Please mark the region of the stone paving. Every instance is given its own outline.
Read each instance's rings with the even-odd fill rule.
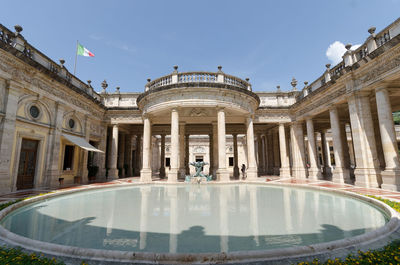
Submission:
[[[292,184],[308,186],[316,186],[338,190],[344,190],[364,195],[372,195],[377,196],[395,201],[400,202],[400,192],[384,190],[377,188],[370,188],[358,187],[353,185],[347,184],[334,183],[330,181],[322,180],[295,179],[291,178],[281,179],[276,176],[260,176],[257,181],[264,182],[268,182],[275,183]],[[109,181],[99,182],[83,185],[62,186],[56,189],[33,189],[14,192],[0,195],[0,204],[3,203],[14,200],[46,193],[53,191],[58,191],[78,189],[84,189],[89,187],[122,184],[129,184],[135,182],[139,182],[139,177],[132,177],[130,178],[125,178]],[[166,179],[154,179],[157,181],[166,181]]]

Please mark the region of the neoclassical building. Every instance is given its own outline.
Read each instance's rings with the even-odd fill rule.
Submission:
[[[310,179],[327,179],[339,183],[353,183],[358,186],[400,190],[400,168],[398,148],[398,135],[392,113],[400,110],[400,18],[378,33],[371,27],[366,42],[354,51],[349,44],[341,62],[333,67],[328,64],[319,78],[298,88],[297,82],[293,77],[289,91],[278,88],[273,92],[254,92],[249,79],[242,79],[225,73],[219,65],[217,72],[179,72],[176,65],[171,74],[152,80],[148,79],[143,93],[120,93],[118,87],[111,93],[105,80],[102,84],[102,92],[95,92],[89,79],[86,84],[67,70],[62,59],[57,63],[29,44],[21,34],[23,28],[16,25],[14,33],[0,24],[0,192],[34,188],[49,187],[100,180],[137,176],[144,182],[162,179],[172,182],[180,181],[194,170],[189,167],[189,161],[207,161],[204,171],[213,175],[216,181],[228,182],[239,178],[242,165],[246,167],[247,181],[256,180],[261,176],[277,176],[281,178]]]

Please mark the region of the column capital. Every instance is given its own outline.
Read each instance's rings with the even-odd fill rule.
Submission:
[[[143,112],[142,117],[143,120],[148,119],[150,120],[150,114],[148,113],[144,113]]]

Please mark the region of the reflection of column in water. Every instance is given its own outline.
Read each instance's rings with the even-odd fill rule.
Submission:
[[[296,193],[297,195],[297,199],[296,201],[297,207],[295,208],[297,212],[297,218],[298,222],[296,222],[298,226],[297,226],[300,230],[297,231],[303,231],[304,219],[305,203],[306,205],[305,198],[305,194],[306,190],[302,189],[298,189]]]
[[[220,218],[220,251],[223,252],[228,252],[228,239],[229,233],[228,220],[227,215],[228,217],[228,209],[227,205],[229,186],[222,186],[220,189],[219,203],[220,209],[219,208]]]
[[[322,234],[318,231],[320,229],[319,224],[320,217],[319,212],[319,200],[320,202],[319,196],[320,192],[316,191],[310,191],[309,193],[311,194],[314,205],[314,217],[313,222],[311,225],[311,226],[317,235],[318,242],[322,242],[323,240]]]
[[[178,206],[177,191],[177,187],[175,186],[170,186],[172,187],[168,187],[168,195],[170,202],[170,229],[169,248],[169,252],[172,253],[176,253],[177,249],[177,244],[178,224]]]
[[[253,185],[249,185],[250,199],[250,218],[251,226],[253,231],[255,244],[258,246],[260,245],[259,240],[259,231],[258,212],[257,193],[257,186]]]
[[[247,188],[246,190],[247,185],[240,185],[239,188],[239,199],[240,207],[240,211],[241,213],[243,209],[243,202],[244,202],[246,198]],[[246,204],[244,210],[247,210],[247,206]]]
[[[109,205],[111,205],[109,214],[108,219],[108,221],[106,227],[107,227],[106,232],[107,236],[109,236],[111,234],[113,226],[114,220],[114,211],[115,207],[114,207],[116,200],[115,201],[116,192],[112,192],[112,195],[110,197]]]
[[[148,198],[151,191],[151,187],[147,186],[142,186],[141,188],[140,186],[141,196],[141,202],[140,223],[140,239],[139,248],[142,250],[146,248],[147,233],[148,213]]]
[[[290,189],[288,188],[283,187],[282,189],[283,191],[283,200],[285,221],[286,227],[285,226],[286,232],[292,231],[293,227],[292,223],[291,208]]]

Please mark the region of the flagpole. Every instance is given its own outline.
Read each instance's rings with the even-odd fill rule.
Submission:
[[[74,67],[74,77],[76,72],[77,57],[78,47],[79,43],[77,39],[76,52],[75,60]]]

